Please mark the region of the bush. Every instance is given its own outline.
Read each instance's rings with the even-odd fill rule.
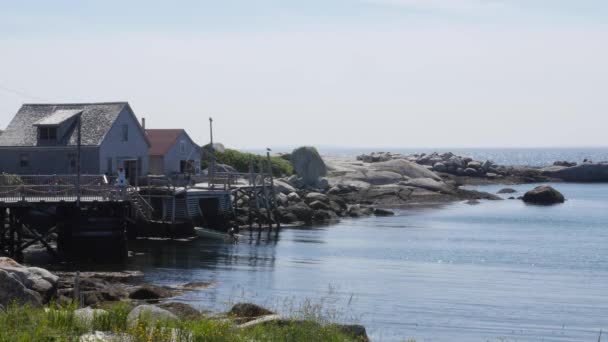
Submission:
[[[260,172],[259,164],[259,160],[262,160],[264,169],[267,173],[267,161],[266,156],[261,156],[250,153],[242,152],[232,149],[227,149],[223,152],[215,152],[216,163],[229,165],[235,168],[239,172],[247,173],[249,170],[250,163],[253,159],[253,164],[254,172]],[[288,176],[292,175],[294,171],[293,166],[290,161],[284,159],[278,156],[271,156],[272,174],[277,177]],[[204,158],[203,165],[204,168],[208,168],[209,164],[208,158]],[[205,145],[204,150],[208,152],[209,147]]]

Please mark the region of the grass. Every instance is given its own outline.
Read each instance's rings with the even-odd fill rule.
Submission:
[[[11,305],[4,310],[0,309],[0,342],[50,341],[78,341],[79,336],[96,331],[108,331],[118,334],[117,336],[129,336],[129,341],[223,341],[295,341],[355,341],[352,337],[345,335],[335,326],[314,320],[292,321],[260,325],[245,329],[236,328],[229,320],[221,320],[209,318],[171,322],[156,322],[141,316],[136,325],[127,325],[127,316],[132,307],[122,302],[106,308],[108,315],[96,315],[90,322],[84,322],[76,318],[74,314],[75,306],[61,307],[52,305],[44,309],[27,306]]]

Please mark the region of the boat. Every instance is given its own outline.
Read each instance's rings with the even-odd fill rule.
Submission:
[[[204,238],[220,240],[231,239],[237,239],[241,236],[238,234],[230,235],[230,234],[210,229],[208,229],[200,227],[195,227],[195,233],[200,237]]]

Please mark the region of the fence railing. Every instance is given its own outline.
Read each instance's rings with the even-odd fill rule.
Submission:
[[[113,184],[103,175],[81,175],[79,183],[77,175],[18,175],[0,174],[0,201],[7,202],[30,201],[76,201],[77,197],[82,201],[105,200],[125,200],[126,189],[120,189]]]
[[[193,179],[196,184],[202,184],[207,187],[215,189],[228,190],[240,186],[253,186],[254,184],[260,186],[263,184],[268,185],[270,184],[270,177],[266,175],[257,173],[222,172],[216,172],[211,176],[207,175],[193,176]]]

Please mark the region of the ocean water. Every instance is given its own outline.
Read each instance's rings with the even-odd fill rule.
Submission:
[[[137,254],[130,259],[126,269],[141,269],[151,283],[170,285],[196,281],[212,282],[210,288],[187,292],[179,299],[206,310],[226,310],[231,303],[247,300],[268,306],[284,313],[292,313],[309,302],[322,304],[328,314],[339,320],[354,321],[365,325],[373,341],[402,341],[411,338],[421,341],[597,341],[601,329],[608,332],[608,184],[554,184],[569,200],[564,204],[546,207],[527,205],[518,200],[484,201],[478,205],[456,203],[437,208],[399,211],[395,217],[347,219],[335,225],[306,228],[285,228],[277,236],[245,237],[238,244],[200,240],[189,242],[137,241],[129,247]],[[521,193],[535,186],[529,184],[514,187]],[[481,190],[496,192],[502,186],[483,186]]]

